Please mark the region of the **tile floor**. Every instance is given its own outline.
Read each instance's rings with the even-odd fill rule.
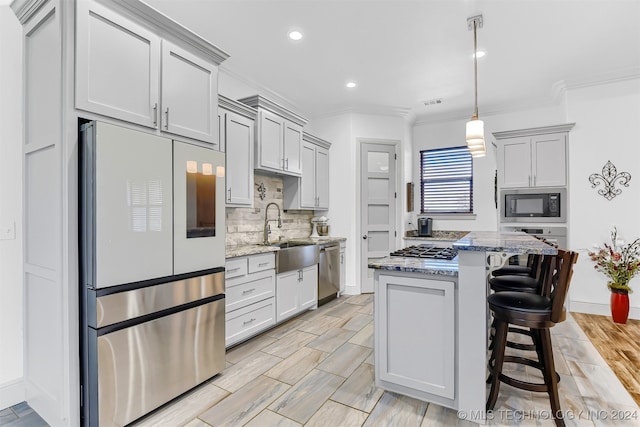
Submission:
[[[228,351],[227,367],[223,373],[158,411],[135,423],[136,427],[161,426],[186,426],[191,427],[222,426],[277,427],[306,426],[473,426],[469,421],[459,420],[456,411],[377,389],[374,384],[373,357],[373,295],[344,296],[314,311],[310,311]],[[560,389],[562,409],[567,413],[566,423],[570,426],[606,426],[611,425],[640,426],[640,409],[572,318],[568,316],[568,320],[552,329],[557,372],[561,375]],[[522,391],[503,384],[489,425],[552,426],[546,394]],[[512,368],[512,375],[525,379],[542,378],[536,370],[521,366]],[[615,419],[621,417],[629,417],[623,421]],[[0,417],[0,425],[6,425]]]

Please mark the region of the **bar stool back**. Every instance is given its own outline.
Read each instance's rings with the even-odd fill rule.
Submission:
[[[554,363],[551,339],[549,329],[566,318],[564,304],[573,272],[573,266],[577,260],[578,253],[558,249],[558,255],[554,257],[551,267],[544,273],[543,288],[539,294],[520,292],[497,292],[486,298],[495,320],[495,338],[491,357],[493,364],[489,363],[491,382],[491,387],[486,406],[487,410],[493,409],[496,403],[501,382],[529,391],[548,392],[553,416],[557,426],[564,425],[558,394],[557,379]],[[534,335],[538,361],[518,356],[505,356],[508,326],[511,324],[529,328]],[[510,377],[501,372],[504,362],[524,364],[538,369],[543,373],[544,383],[535,383],[527,382]]]

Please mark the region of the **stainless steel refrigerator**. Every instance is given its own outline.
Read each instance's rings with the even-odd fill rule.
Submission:
[[[79,150],[80,267],[81,335],[81,405],[83,424],[93,426],[127,425],[222,371],[224,367],[225,344],[224,269],[225,255],[224,154],[207,148],[94,120],[81,126]]]

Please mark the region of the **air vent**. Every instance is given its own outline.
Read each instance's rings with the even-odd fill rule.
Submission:
[[[443,102],[442,98],[435,98],[433,99],[427,100],[423,102],[425,106],[429,106],[436,105],[444,103]]]

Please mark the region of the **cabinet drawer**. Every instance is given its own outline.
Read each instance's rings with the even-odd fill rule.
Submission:
[[[256,273],[248,275],[244,277],[232,279],[226,282],[226,312],[228,313],[232,311],[251,304],[274,296],[275,288],[275,272],[272,268],[270,271]]]
[[[227,347],[253,335],[275,324],[275,298],[268,299],[234,311],[226,315],[226,345]]]
[[[270,269],[275,269],[275,254],[271,253],[266,254],[258,255],[249,257],[249,273],[253,273]]]
[[[226,279],[232,278],[234,277],[243,276],[247,274],[247,258],[238,258],[236,259],[226,260],[225,265],[226,275]]]

